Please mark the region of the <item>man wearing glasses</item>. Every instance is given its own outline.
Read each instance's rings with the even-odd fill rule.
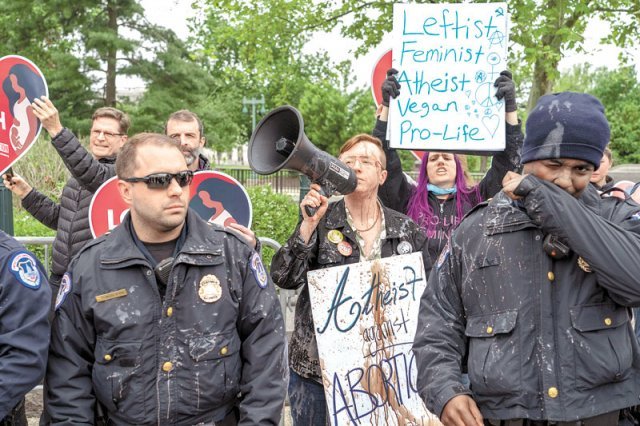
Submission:
[[[53,424],[93,424],[97,406],[102,406],[108,424],[253,425],[278,425],[286,391],[287,376],[286,349],[283,320],[277,296],[258,254],[234,233],[209,224],[188,208],[190,184],[193,176],[177,142],[164,135],[146,133],[137,135],[125,145],[116,162],[120,194],[131,209],[122,224],[110,233],[87,244],[73,261],[64,277],[57,300],[46,380],[49,385],[46,407]]]
[[[84,148],[74,134],[68,129],[62,126],[57,109],[49,99],[43,97],[32,102],[33,112],[52,138],[51,142],[72,175],[63,188],[59,204],[34,188],[21,177],[16,175],[7,180],[7,175],[3,175],[4,185],[20,198],[24,208],[43,224],[57,231],[53,246],[51,275],[49,280],[55,296],[59,287],[61,279],[71,260],[92,236],[89,226],[88,211],[93,194],[105,181],[115,175],[114,163],[116,155],[127,139],[127,132],[130,125],[129,117],[122,111],[108,107],[100,108],[93,113],[90,137],[89,152]]]

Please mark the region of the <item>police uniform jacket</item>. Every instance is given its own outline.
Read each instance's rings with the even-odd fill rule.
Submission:
[[[71,260],[87,242],[93,238],[90,230],[88,213],[93,195],[98,188],[107,180],[115,175],[115,158],[105,158],[97,160],[83,147],[73,133],[65,128],[52,139],[52,144],[58,152],[65,165],[72,175],[63,188],[59,204],[34,188],[21,202],[23,207],[38,220],[46,226],[57,231],[52,248],[52,274],[61,277],[67,269]]]
[[[8,414],[24,395],[40,382],[44,376],[50,335],[48,315],[50,306],[51,291],[47,282],[44,268],[36,258],[14,239],[0,230],[0,421]]]
[[[296,304],[294,329],[289,343],[289,366],[300,376],[320,380],[321,372],[309,293],[306,276],[308,271],[360,262],[360,253],[356,240],[356,234],[347,221],[344,199],[329,205],[327,212],[319,223],[308,244],[304,243],[299,233],[299,225],[287,242],[274,256],[271,267],[271,275],[275,284],[284,289],[302,289]],[[426,274],[430,271],[431,265],[426,249],[427,240],[422,230],[407,216],[383,206],[386,233],[386,237],[381,246],[381,254],[382,258],[418,251],[422,252]],[[352,252],[347,256],[340,253],[336,244],[327,239],[330,230],[339,230],[352,248]]]
[[[492,197],[502,189],[502,179],[508,171],[517,171],[521,166],[521,152],[523,141],[523,136],[520,125],[511,125],[506,122],[506,143],[505,150],[494,155],[491,161],[491,167],[477,186],[478,192],[470,194],[469,204],[463,205],[463,212],[467,212],[484,199]],[[385,140],[387,128],[387,122],[378,120],[372,134],[382,141],[387,160],[388,177],[380,189],[379,194],[380,199],[386,206],[403,213],[407,214],[409,202],[416,188],[415,182],[410,182],[402,170],[402,165],[397,150],[389,147],[389,141]],[[458,225],[460,220],[456,216],[456,200],[457,194],[453,194],[444,201],[437,198],[433,193],[429,192],[428,201],[437,221],[433,234],[428,235],[428,251],[433,264],[447,242],[451,233]]]
[[[129,215],[113,232],[88,244],[72,262],[69,273],[63,277],[53,329],[47,378],[48,386],[47,410],[54,424],[92,424],[97,400],[105,408],[111,424],[162,425],[192,425],[202,422],[219,421],[235,407],[239,410],[239,425],[277,425],[280,418],[288,379],[284,326],[279,301],[257,254],[235,235],[200,219],[194,212],[188,211],[186,237],[175,258],[167,285],[165,297],[161,299],[152,268],[132,238]]]
[[[640,352],[630,322],[630,306],[640,306],[640,208],[636,203],[610,198],[601,199],[591,184],[578,199],[553,184],[528,175],[515,190],[523,199],[514,202],[502,192],[470,213],[452,235],[449,247],[442,253],[433,269],[422,298],[418,326],[413,349],[416,355],[419,390],[429,410],[440,415],[447,401],[459,394],[471,394],[486,419],[527,419],[558,421],[576,421],[638,404],[640,397]],[[542,249],[546,234],[555,235],[572,250],[564,259],[553,259]],[[460,378],[466,356],[471,391],[462,385]]]

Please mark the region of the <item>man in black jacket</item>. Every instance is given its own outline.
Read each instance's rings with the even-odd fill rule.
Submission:
[[[4,185],[21,199],[23,207],[43,224],[57,231],[53,246],[51,275],[49,280],[55,296],[61,280],[71,260],[92,236],[89,226],[88,210],[94,193],[104,182],[115,175],[114,163],[116,155],[126,141],[130,122],[126,114],[114,108],[106,107],[97,109],[92,116],[89,151],[84,148],[72,132],[62,126],[57,110],[50,100],[44,97],[36,100],[32,105],[33,111],[51,137],[51,141],[72,176],[63,188],[59,204],[28,184],[21,176],[15,175],[9,182],[4,175]]]
[[[49,338],[48,304],[51,294],[42,265],[35,257],[13,238],[0,231],[0,426],[27,426],[23,396],[38,384],[44,375],[46,363]]]
[[[204,221],[194,211],[188,211],[189,186],[193,176],[177,143],[163,134],[141,134],[131,138],[117,159],[120,195],[131,209],[124,221],[110,233],[87,244],[73,261],[64,277],[57,301],[46,379],[49,385],[46,409],[54,424],[93,424],[97,401],[105,408],[109,424],[216,425],[278,425],[286,393],[287,371],[284,325],[278,297],[258,254],[234,233]]]
[[[422,300],[414,347],[418,372],[418,388],[428,409],[439,416],[444,425],[578,425],[617,426],[620,410],[637,404],[640,393],[640,348],[631,327],[629,307],[640,306],[640,265],[637,260],[640,249],[640,207],[635,203],[611,197],[602,199],[589,181],[609,140],[609,127],[601,103],[590,95],[568,92],[543,96],[529,116],[523,150],[524,174],[507,173],[501,192],[469,213],[453,235],[433,269]],[[464,359],[469,373],[470,387],[461,382]]]

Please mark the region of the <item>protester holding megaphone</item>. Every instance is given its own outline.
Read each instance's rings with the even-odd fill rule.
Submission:
[[[328,197],[320,193],[320,185],[315,183],[301,202],[302,220],[284,246],[277,252],[272,261],[271,274],[275,284],[286,289],[302,289],[296,305],[295,316],[295,325],[289,346],[289,358],[290,372],[289,394],[293,425],[326,425],[326,403],[321,377],[321,370],[313,322],[309,291],[306,277],[308,271],[416,252],[422,252],[427,275],[431,268],[426,247],[426,236],[410,218],[384,206],[378,200],[378,191],[387,176],[385,155],[380,141],[372,136],[362,134],[353,137],[342,146],[338,160],[352,169],[356,179],[355,189],[334,203],[329,203]],[[335,288],[325,288],[329,298]],[[316,210],[311,216],[307,211],[308,206]]]
[[[506,124],[506,149],[493,157],[491,167],[479,184],[473,185],[467,169],[465,156],[449,152],[424,152],[420,166],[420,170],[417,184],[411,181],[403,174],[400,159],[397,151],[389,146],[389,141],[385,140],[389,110],[389,102],[400,94],[401,87],[396,78],[398,71],[392,68],[387,71],[387,79],[381,84],[382,102],[377,111],[378,119],[372,134],[383,141],[388,163],[388,178],[380,190],[380,198],[384,205],[408,215],[424,229],[429,239],[428,249],[431,260],[435,262],[439,254],[449,239],[450,234],[460,222],[465,214],[480,202],[491,197],[501,190],[503,178],[508,171],[517,171],[521,167],[520,158],[523,141],[523,136],[517,114],[515,85],[510,71],[502,71],[494,83],[497,98],[504,101]]]

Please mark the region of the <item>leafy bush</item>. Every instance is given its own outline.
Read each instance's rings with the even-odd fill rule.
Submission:
[[[14,172],[22,177],[29,184],[51,198],[57,201],[61,194],[63,188],[70,175],[58,153],[50,142],[48,135],[41,134],[39,138],[25,156],[16,163],[13,167]],[[13,202],[15,212],[24,211],[21,206],[18,197],[14,196]]]
[[[18,210],[14,209],[14,234],[18,237],[22,236],[37,237],[51,237],[55,236],[55,231],[45,226],[23,209]],[[26,246],[28,250],[32,251],[49,271],[51,264],[51,245],[48,245],[47,250],[48,256],[45,255],[45,246],[40,244],[30,244]]]
[[[298,205],[290,196],[282,194],[275,193],[270,185],[264,185],[246,188],[252,203],[253,211],[253,219],[252,230],[256,233],[258,237],[267,237],[275,240],[282,245],[287,240],[294,230],[298,221]],[[275,253],[273,249],[264,246],[263,251],[263,260],[266,267],[269,268],[272,258]]]

